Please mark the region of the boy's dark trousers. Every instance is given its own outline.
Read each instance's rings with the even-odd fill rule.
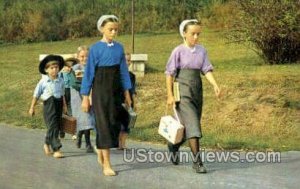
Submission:
[[[58,137],[62,121],[62,112],[63,102],[62,98],[56,99],[58,98],[51,97],[45,101],[44,102],[44,109],[43,114],[44,112],[44,118],[47,129],[47,131],[45,139],[45,144],[50,145],[53,150],[54,151],[58,151],[62,146]]]

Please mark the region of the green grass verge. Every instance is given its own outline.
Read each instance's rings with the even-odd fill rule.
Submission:
[[[274,66],[264,65],[261,59],[249,49],[241,45],[229,44],[217,32],[205,31],[202,35],[201,43],[207,48],[210,59],[215,69],[214,74],[224,94],[218,102],[214,96],[212,88],[204,78],[204,101],[202,123],[203,137],[201,141],[202,146],[206,148],[231,149],[280,150],[300,150],[300,64]],[[0,45],[0,71],[1,76],[0,89],[0,122],[31,128],[45,128],[42,117],[41,102],[37,106],[36,116],[32,118],[27,115],[34,88],[41,76],[38,72],[39,54],[52,53],[74,53],[79,45],[90,45],[100,38],[83,38],[70,41],[36,43],[32,44],[10,45]],[[148,53],[149,61],[147,65],[147,75],[143,78],[138,78],[138,85],[137,90],[138,94],[137,105],[138,118],[136,128],[133,129],[129,137],[136,140],[158,142],[164,143],[165,141],[157,132],[159,121],[165,110],[166,96],[164,71],[167,60],[173,48],[182,42],[178,34],[164,34],[158,35],[146,34],[144,35],[136,35],[135,42],[136,53]],[[119,36],[118,41],[122,42],[126,49],[130,51],[130,45],[131,36]]]

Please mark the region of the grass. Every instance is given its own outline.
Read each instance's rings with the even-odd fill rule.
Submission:
[[[203,76],[204,92],[204,101],[202,123],[203,137],[201,141],[202,146],[206,148],[257,150],[300,150],[300,64],[271,66],[263,64],[262,60],[252,51],[244,46],[233,44],[227,44],[220,34],[212,31],[205,31],[202,35],[201,43],[207,48],[210,59],[215,68],[214,75],[220,86],[223,94],[220,100],[216,100],[211,87]],[[0,122],[31,128],[45,128],[42,117],[41,102],[37,106],[36,116],[32,119],[27,114],[34,88],[41,76],[38,72],[39,54],[52,53],[74,53],[79,45],[85,44],[89,45],[95,42],[99,38],[83,38],[70,41],[50,42],[15,45],[0,45],[0,68],[1,79],[0,86]],[[135,53],[148,53],[149,60],[147,67],[147,73],[144,78],[139,78],[137,90],[138,94],[137,108],[138,116],[136,128],[132,129],[130,138],[137,140],[165,143],[164,139],[157,134],[160,117],[164,114],[166,97],[164,69],[168,58],[173,48],[182,42],[179,35],[173,33],[157,35],[148,34],[135,36]],[[120,36],[117,40],[124,44],[126,50],[130,50],[131,35]]]

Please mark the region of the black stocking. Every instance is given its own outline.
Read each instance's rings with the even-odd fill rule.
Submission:
[[[200,161],[198,160],[201,159],[200,155],[199,153],[198,155],[200,146],[199,143],[199,138],[197,137],[192,138],[188,139],[189,143],[189,145],[194,156],[195,163],[196,162]]]
[[[77,136],[77,138],[80,142],[82,138],[82,136],[84,133],[84,131],[78,131]]]
[[[88,129],[89,130],[84,130],[85,139],[86,143],[86,146],[90,146],[91,145],[90,138],[90,130]]]

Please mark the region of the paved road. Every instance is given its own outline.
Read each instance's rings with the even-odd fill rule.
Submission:
[[[127,146],[131,148],[125,155],[123,151],[116,150],[112,150],[111,158],[113,166],[118,173],[118,176],[112,177],[106,177],[102,175],[101,169],[96,162],[96,154],[87,154],[84,149],[77,149],[69,134],[63,141],[63,151],[66,157],[62,159],[57,159],[45,156],[42,149],[45,130],[33,130],[0,124],[0,189],[25,189],[29,188],[40,189],[78,189],[82,188],[86,189],[127,188],[133,189],[184,188],[250,188],[299,188],[300,182],[300,152],[291,151],[280,154],[280,163],[259,163],[257,162],[249,163],[243,162],[235,163],[231,161],[227,162],[207,162],[213,154],[220,154],[223,152],[206,152],[206,166],[210,172],[204,175],[197,174],[192,171],[190,162],[186,162],[176,166],[161,160],[166,149],[163,145],[129,141]],[[231,160],[238,160],[234,151]],[[260,153],[260,161],[265,155]],[[242,153],[240,156],[244,158],[246,154]],[[188,152],[188,149],[183,149],[184,152]],[[148,160],[145,164],[144,160]],[[157,162],[149,162],[155,160]]]

